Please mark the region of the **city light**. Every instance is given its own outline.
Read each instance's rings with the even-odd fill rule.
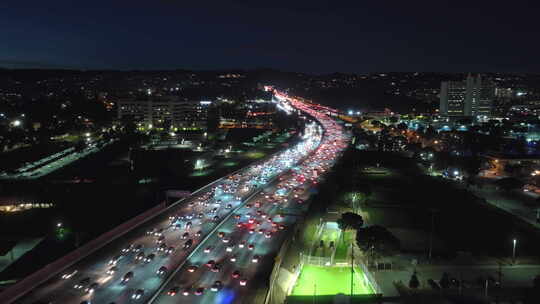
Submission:
[[[12,124],[14,127],[18,127],[22,125],[22,122],[19,120],[14,120],[12,123]]]

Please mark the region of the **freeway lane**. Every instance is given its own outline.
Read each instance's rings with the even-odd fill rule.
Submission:
[[[283,173],[317,147],[320,141],[320,128],[314,123],[308,123],[304,132],[304,139],[292,147],[273,156],[264,162],[250,166],[191,197],[160,215],[93,253],[68,269],[63,274],[77,273],[65,280],[57,276],[49,280],[17,301],[17,303],[80,303],[85,300],[95,303],[129,303],[135,301],[132,297],[137,289],[145,290],[136,302],[143,302],[150,298],[165,280],[168,273],[177,268],[204,237],[229,214],[242,205],[242,201],[277,175]],[[107,272],[112,266],[108,262],[117,255],[121,255],[115,266],[118,270],[110,276]],[[164,248],[174,247],[174,251],[168,254],[158,250],[160,245],[157,241],[167,244]],[[137,252],[131,249],[121,256],[122,250],[130,245],[143,247]],[[143,253],[147,259],[152,254],[156,255],[148,262],[136,260],[136,256]],[[133,272],[133,276],[127,284],[120,281],[127,272]],[[156,271],[164,265],[168,272],[158,277]],[[98,284],[95,289],[89,292],[84,292],[93,282]],[[83,286],[79,290],[73,287],[79,283]],[[182,247],[191,242],[189,248]],[[184,233],[188,234],[183,240],[182,236]],[[190,222],[190,227],[185,226]]]
[[[290,104],[307,112],[318,120],[325,130],[321,145],[308,157],[290,172],[281,176],[279,180],[267,185],[262,193],[258,194],[248,202],[232,217],[219,226],[219,231],[210,236],[192,255],[164,287],[153,303],[256,303],[262,299],[256,297],[259,290],[268,288],[267,283],[274,263],[274,259],[281,245],[285,239],[297,217],[283,215],[279,210],[294,210],[293,214],[301,214],[306,212],[308,206],[305,202],[321,175],[331,167],[348,144],[349,135],[333,120],[303,104],[288,99]],[[282,107],[287,108],[287,104]]]

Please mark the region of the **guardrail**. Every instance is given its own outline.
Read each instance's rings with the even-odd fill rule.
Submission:
[[[59,259],[52,262],[10,287],[0,294],[0,303],[10,304],[37,286],[45,282],[67,268],[126,233],[130,230],[146,221],[145,219],[152,218],[164,208],[162,203],[142,213],[107,232],[101,235],[95,239],[78,248]]]

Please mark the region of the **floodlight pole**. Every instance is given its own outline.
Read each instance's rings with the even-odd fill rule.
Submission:
[[[351,287],[350,285],[351,291],[350,290],[351,297],[351,301],[352,303],[353,293],[353,289],[354,271],[354,248],[352,242],[351,243]]]

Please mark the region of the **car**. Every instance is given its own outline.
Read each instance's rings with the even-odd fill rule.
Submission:
[[[260,256],[258,255],[254,255],[252,259],[252,263],[258,263],[260,259]]]
[[[213,249],[212,246],[209,246],[204,249],[204,253],[210,253],[212,250]]]
[[[157,251],[165,251],[167,247],[168,246],[164,243],[161,244],[157,247]]]
[[[184,232],[186,233],[182,234],[181,239],[187,239],[189,237],[189,233],[188,232]]]
[[[214,216],[213,219],[214,222],[218,222],[220,219],[220,217],[218,216]]]
[[[244,248],[246,244],[246,241],[242,241],[242,242],[238,244],[239,249],[240,248]]]
[[[124,256],[120,255],[116,255],[118,256],[114,256],[110,261],[109,259],[109,265],[113,265],[113,266],[117,264],[117,262]]]
[[[236,279],[240,277],[241,275],[240,271],[238,270],[234,270],[236,271],[233,271],[232,275],[231,273],[232,278]]]
[[[152,228],[148,230],[147,230],[146,234],[149,235],[154,235],[155,231],[156,233],[156,228]]]
[[[85,292],[88,293],[93,293],[99,286],[100,285],[96,282],[93,283],[89,285],[89,286],[85,288]]]
[[[187,269],[187,271],[191,273],[195,272],[198,268],[196,265],[190,265]]]
[[[223,283],[220,281],[218,280],[214,282],[211,287],[211,291],[216,292],[217,292],[223,288]]]
[[[253,207],[252,206],[251,204],[247,204],[246,203],[245,208],[249,209]]]
[[[220,272],[221,268],[221,266],[220,265],[216,263],[216,264],[212,266],[210,270],[213,272],[218,273],[216,272]]]
[[[249,229],[248,233],[249,231],[249,234],[253,234],[255,231],[255,229]]]
[[[167,291],[167,295],[171,296],[175,296],[178,292],[180,288],[177,286],[170,288],[168,292]]]
[[[205,265],[210,268],[214,266],[216,264],[214,260],[209,260]]]
[[[240,286],[246,286],[247,284],[247,279],[244,278],[240,280],[239,283]]]
[[[239,214],[235,214],[234,217],[237,221],[238,220],[241,218],[241,215]]]
[[[191,239],[188,240],[184,243],[183,248],[186,249],[190,248],[193,244],[193,240]]]
[[[122,277],[121,282],[122,283],[126,283],[132,279],[134,275],[135,274],[131,271],[129,272],[128,272]]]
[[[74,285],[74,288],[77,289],[81,289],[85,288],[89,283],[90,285],[90,279],[91,278],[87,277],[83,279]]]
[[[200,230],[196,232],[195,235],[196,237],[200,237],[202,234],[202,233]]]
[[[226,251],[228,252],[232,252],[234,248],[234,245],[230,245],[226,247]]]
[[[164,251],[165,254],[172,254],[170,253],[174,252],[175,248],[171,246],[166,249]]]
[[[185,287],[182,293],[184,296],[189,296],[191,293],[191,288],[187,287],[186,289]]]
[[[157,237],[159,237],[163,236],[163,233],[164,229],[162,228],[157,230],[156,230],[153,235]]]
[[[253,244],[249,244],[247,248],[249,249],[247,250],[254,250],[254,245]]]
[[[144,294],[144,289],[138,289],[132,294],[131,298],[135,300],[137,300],[141,298]]]
[[[64,273],[61,277],[62,279],[66,280],[71,278],[79,271],[75,270],[72,270],[72,271]]]
[[[135,245],[131,244],[129,245],[128,246],[123,248],[121,251],[123,254],[126,254],[132,251],[134,247],[134,246]]]
[[[272,233],[273,232],[269,231],[265,233],[265,238],[271,238],[272,237]]]
[[[118,271],[118,267],[114,266],[110,268],[106,271],[107,276],[108,275],[111,276],[113,275]]]
[[[230,242],[230,238],[228,237],[224,237],[222,240],[223,243],[229,243]]]
[[[144,260],[145,256],[146,256],[144,252],[143,251],[139,252],[135,257],[136,262],[137,261]]]
[[[221,231],[219,233],[218,231],[218,236],[219,238],[223,238],[225,236],[225,232]]]
[[[132,249],[133,252],[138,252],[142,251],[143,247],[144,248],[142,244],[137,244],[139,245],[135,245]]]
[[[161,266],[156,272],[158,276],[161,276],[166,274],[168,270],[166,266]]]
[[[251,217],[248,221],[249,224],[253,224],[255,221],[256,220],[252,218]]]
[[[152,253],[147,256],[146,257],[144,260],[145,263],[150,263],[155,258],[155,254]]]
[[[189,221],[185,224],[185,229],[188,230],[192,227],[192,223],[193,222]]]
[[[265,229],[259,229],[258,232],[259,234],[263,234],[265,231]]]
[[[237,260],[237,256],[235,255],[233,255],[229,258],[230,262],[236,262]]]
[[[164,243],[165,240],[165,236],[162,235],[158,237],[156,241],[157,245],[158,244]]]
[[[200,287],[196,289],[194,293],[195,295],[199,296],[203,294],[204,292],[204,287]]]
[[[232,209],[232,204],[227,204],[225,208],[228,209]]]

